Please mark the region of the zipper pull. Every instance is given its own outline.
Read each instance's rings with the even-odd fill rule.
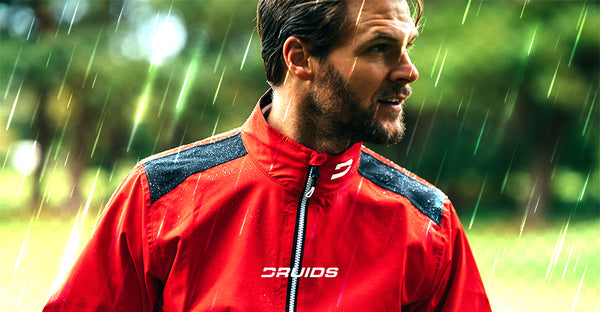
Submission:
[[[306,194],[305,196],[306,198],[310,198],[313,194],[315,189],[315,186],[312,186]]]
[[[314,167],[314,169],[312,173],[313,180],[315,185],[317,180],[320,176],[319,167]]]
[[[313,194],[315,190],[317,183],[317,181],[320,175],[318,167],[314,166],[315,167],[312,167],[309,173],[310,177],[308,182],[310,187],[306,193],[305,196],[306,198],[310,198]]]

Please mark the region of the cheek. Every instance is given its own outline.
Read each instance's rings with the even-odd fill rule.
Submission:
[[[350,77],[349,83],[351,87],[355,90],[355,94],[361,97],[361,101],[370,101],[377,94],[380,89],[385,78],[385,71],[381,70],[376,67],[360,67],[356,66]]]

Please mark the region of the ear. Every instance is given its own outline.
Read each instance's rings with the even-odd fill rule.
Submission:
[[[303,81],[307,81],[312,79],[312,70],[309,61],[308,44],[297,37],[291,36],[285,42],[283,46],[283,57],[288,68],[289,74],[292,74],[299,79]]]

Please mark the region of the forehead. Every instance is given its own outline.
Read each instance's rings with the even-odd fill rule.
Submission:
[[[349,20],[349,28],[346,34],[355,39],[372,35],[376,33],[383,33],[391,36],[404,38],[410,35],[416,35],[417,29],[410,13],[410,9],[406,0],[348,0],[347,4]]]

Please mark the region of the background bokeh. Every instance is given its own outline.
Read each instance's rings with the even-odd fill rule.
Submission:
[[[89,236],[103,205],[129,169],[140,159],[165,149],[197,140],[241,125],[267,87],[255,25],[256,0],[173,1],[65,0],[0,2],[0,311],[39,311]],[[404,141],[394,147],[371,147],[440,187],[453,200],[468,235],[495,311],[598,311],[600,307],[600,133],[600,6],[598,1],[494,1],[478,0],[426,1],[421,33],[410,54],[421,75],[406,106],[407,133]]]

